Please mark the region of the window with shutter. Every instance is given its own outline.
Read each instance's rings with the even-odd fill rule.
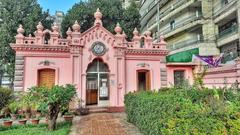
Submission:
[[[45,86],[50,88],[51,87],[55,85],[55,70],[53,69],[42,69],[38,71],[38,86]]]

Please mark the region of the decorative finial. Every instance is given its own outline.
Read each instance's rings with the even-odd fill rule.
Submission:
[[[81,27],[78,22],[77,19],[72,27],[73,31],[75,32],[79,32]]]
[[[95,24],[94,22],[95,25],[99,24],[102,25],[102,20],[101,22],[102,17],[102,13],[100,11],[98,7],[96,11],[94,14],[95,20]]]
[[[24,27],[20,24],[18,29],[17,30],[18,34],[22,34],[26,31],[22,28]]]
[[[125,39],[127,36],[123,30],[122,35]]]
[[[99,8],[98,7],[94,15],[95,19],[101,19],[102,17],[102,13],[101,13]]]
[[[136,27],[135,28],[133,32],[133,35],[136,36],[140,35],[139,34],[139,33]]]
[[[72,33],[71,28],[69,27],[66,33],[69,37]]]
[[[114,30],[115,30],[116,33],[119,34],[122,32],[122,28],[121,28],[119,23],[117,23],[117,24]]]
[[[145,33],[147,37],[151,37],[151,31],[149,30],[148,29]]]
[[[58,32],[59,28],[60,27],[58,27],[56,22],[54,22],[52,28],[52,29],[54,32]]]
[[[39,31],[43,31],[44,28],[41,22],[39,22],[37,26],[37,30]]]
[[[32,37],[32,34],[29,34],[29,37]]]
[[[163,44],[167,44],[164,39],[164,36],[162,34],[160,37],[160,43]]]

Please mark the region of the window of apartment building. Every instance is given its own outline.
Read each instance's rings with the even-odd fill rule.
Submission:
[[[170,26],[171,30],[175,29],[175,20],[174,20],[170,22]]]
[[[229,0],[222,0],[222,4],[224,5],[229,3]]]
[[[179,86],[179,85],[183,84],[183,83],[185,79],[185,74],[184,76],[185,72],[184,70],[175,70],[174,73],[174,84],[175,86]]]

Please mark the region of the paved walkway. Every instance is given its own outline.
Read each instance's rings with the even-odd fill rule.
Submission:
[[[124,113],[98,113],[96,114],[91,114],[86,116],[76,117],[73,122],[73,125],[71,129],[70,135],[142,135],[136,127],[130,123],[129,124],[126,120],[126,114]]]

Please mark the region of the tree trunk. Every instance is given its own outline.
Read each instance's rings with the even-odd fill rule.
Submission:
[[[52,131],[56,129],[56,122],[58,115],[58,114],[60,110],[60,109],[59,105],[51,105],[49,106],[48,119],[48,128],[51,132]]]

